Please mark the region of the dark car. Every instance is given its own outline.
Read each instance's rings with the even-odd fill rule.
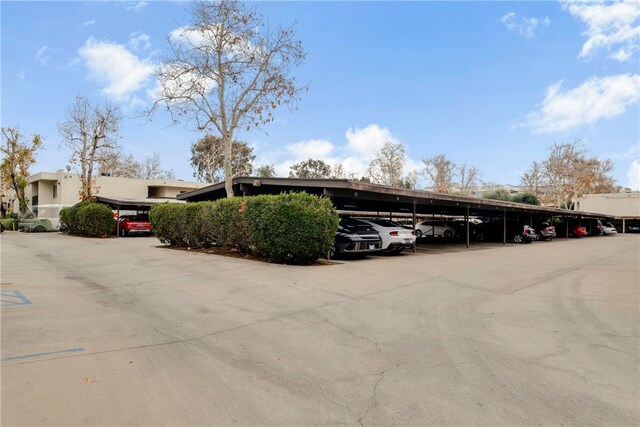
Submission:
[[[502,221],[490,221],[481,223],[476,226],[476,239],[479,241],[503,241],[504,225]],[[506,240],[518,243],[530,243],[537,238],[535,232],[536,231],[527,225],[508,222],[506,228]]]
[[[118,223],[116,226],[119,231],[119,235],[123,237],[134,234],[140,234],[151,235],[152,233],[151,225],[149,221],[148,215],[144,214],[140,214],[136,215],[123,215],[118,219]]]
[[[371,252],[381,251],[382,247],[382,240],[379,234],[371,225],[356,219],[348,217],[342,217],[340,219],[337,231],[335,235],[335,241],[330,253],[332,257],[343,254],[360,254],[364,255]]]
[[[536,230],[539,238],[539,240],[551,240],[556,237],[556,233],[555,226],[550,225],[549,223],[545,222],[541,223],[536,226]]]
[[[629,233],[640,233],[640,225],[636,225],[628,225],[626,228],[626,232]]]

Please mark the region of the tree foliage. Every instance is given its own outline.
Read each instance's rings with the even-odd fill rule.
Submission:
[[[483,197],[489,199],[504,201],[512,201],[512,197],[510,191],[506,189],[498,189],[496,190],[483,193]]]
[[[235,0],[195,2],[191,10],[192,23],[174,31],[168,39],[171,54],[157,69],[159,88],[154,95],[155,101],[148,114],[153,114],[158,108],[166,108],[175,122],[185,120],[197,130],[214,133],[223,143],[223,167],[227,197],[233,196],[232,182],[233,172],[233,143],[239,131],[261,127],[274,120],[274,111],[283,106],[294,108],[304,87],[299,86],[291,74],[290,68],[300,66],[306,55],[293,27],[277,28],[265,24],[262,16],[245,4]]]
[[[556,143],[550,147],[548,158],[541,163],[534,162],[529,170],[525,172],[521,178],[521,183],[527,191],[537,195],[543,204],[548,204],[558,207],[563,206],[572,207],[572,199],[587,193],[603,193],[616,191],[615,181],[610,175],[613,169],[613,162],[609,159],[602,160],[591,156],[584,147],[581,141],[577,139],[570,143]]]
[[[257,167],[255,173],[256,176],[264,178],[268,178],[275,177],[276,175],[275,169],[273,165],[265,164]]]
[[[540,205],[540,203],[536,194],[530,193],[519,193],[517,194],[516,194],[511,197],[511,201],[516,203],[520,203],[532,205]]]
[[[102,105],[92,104],[85,96],[78,96],[73,104],[69,106],[63,122],[58,124],[58,128],[62,138],[62,143],[70,152],[71,156],[70,161],[78,170],[81,182],[80,197],[82,201],[93,199],[99,190],[95,183],[94,169],[101,159],[103,154],[118,147],[117,143],[119,126],[121,118],[118,108],[108,103]]]
[[[331,177],[332,169],[330,165],[322,160],[318,160],[310,158],[306,160],[290,166],[289,178],[294,178],[319,179],[329,178]]]
[[[119,148],[113,149],[106,149],[102,151],[99,157],[98,163],[100,175],[138,179],[159,179],[172,180],[176,179],[175,172],[171,169],[163,170],[159,153],[155,153],[145,158],[143,162],[137,161],[132,154],[126,154]]]
[[[219,182],[224,179],[224,143],[223,139],[211,135],[207,135],[192,145],[191,150],[191,163],[194,169],[194,177],[203,182]],[[240,176],[250,176],[253,171],[253,167],[252,163],[255,159],[255,155],[253,155],[253,149],[243,142],[234,141],[233,145],[231,167],[231,177]]]
[[[3,142],[0,151],[4,155],[0,164],[0,171],[3,190],[13,190],[18,201],[20,214],[24,215],[30,213],[29,207],[25,192],[27,185],[27,179],[30,174],[28,169],[36,162],[36,151],[42,147],[42,137],[36,134],[31,137],[31,142],[26,142],[23,136],[17,127],[11,128],[3,128],[1,130]]]
[[[386,141],[382,148],[377,152],[375,157],[370,163],[367,172],[368,176],[373,183],[395,187],[410,188],[415,188],[418,176],[416,171],[412,171],[406,174],[404,172],[405,166],[407,162],[406,147],[401,143],[395,143],[390,141]]]

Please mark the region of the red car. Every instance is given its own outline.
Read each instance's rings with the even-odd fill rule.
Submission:
[[[150,235],[152,234],[151,225],[148,218],[148,215],[144,214],[137,215],[122,215],[118,220],[118,224],[115,226],[119,228],[119,235],[123,237],[132,234],[145,234]]]
[[[569,229],[569,235],[572,237],[576,237],[587,236],[588,234],[586,227],[582,226],[571,226]]]

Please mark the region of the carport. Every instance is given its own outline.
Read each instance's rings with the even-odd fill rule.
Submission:
[[[305,191],[310,194],[323,195],[330,198],[338,211],[380,212],[412,216],[415,231],[416,215],[441,215],[464,217],[466,224],[466,246],[470,247],[470,235],[469,218],[478,216],[485,217],[502,218],[503,226],[503,245],[507,240],[507,219],[512,218],[528,218],[530,223],[541,218],[561,218],[567,222],[565,236],[569,237],[569,220],[578,221],[579,225],[585,220],[591,227],[591,222],[597,219],[605,219],[610,220],[614,218],[602,214],[523,204],[475,197],[444,194],[421,190],[404,189],[344,179],[311,179],[237,177],[233,179],[234,195],[278,194],[291,191]],[[215,200],[226,197],[224,181],[178,195],[178,200],[193,201]]]
[[[117,211],[117,217],[120,218],[120,210],[135,210],[137,213],[144,212],[148,213],[152,206],[162,203],[184,203],[184,201],[180,200],[165,198],[126,199],[121,197],[121,199],[96,196],[96,202],[108,205],[113,210]],[[120,222],[117,220],[116,229],[116,234],[118,238],[120,235]]]

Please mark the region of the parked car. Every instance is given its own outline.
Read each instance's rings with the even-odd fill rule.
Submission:
[[[341,217],[335,237],[335,240],[330,252],[331,257],[343,254],[364,254],[382,250],[382,240],[378,232],[368,223],[349,217]]]
[[[551,240],[556,237],[556,233],[555,226],[550,225],[549,223],[544,222],[539,224],[538,224],[536,228],[538,236],[538,240]]]
[[[578,225],[574,226],[570,226],[569,231],[569,236],[578,238],[582,236],[587,236],[588,234],[586,227],[582,226],[576,226]]]
[[[587,230],[590,236],[599,236],[603,235],[603,225],[599,218],[591,228]]]
[[[382,240],[382,250],[397,254],[398,253],[405,249],[411,249],[415,247],[416,238],[413,231],[404,228],[397,223],[391,221],[378,219],[374,219],[372,220],[359,220],[368,224],[379,233]]]
[[[429,237],[440,237],[451,238],[456,236],[456,229],[448,225],[441,221],[435,221],[429,220],[418,224],[416,228],[416,238]]]
[[[628,233],[640,233],[640,225],[628,225],[626,231]]]
[[[603,224],[602,229],[603,235],[608,235],[617,234],[617,229],[609,222]]]
[[[503,241],[504,225],[502,221],[487,221],[476,225],[476,239],[480,241]],[[506,229],[506,234],[507,240],[517,243],[530,243],[536,239],[536,235],[535,230],[527,225],[516,223],[511,223],[507,222]]]
[[[456,219],[446,224],[456,229],[456,235],[466,241],[467,225],[467,221],[460,219]],[[469,229],[469,235],[471,240],[477,240],[476,233],[477,235],[478,226],[482,221],[472,219],[468,221]]]
[[[123,215],[119,217],[118,222],[116,226],[119,231],[119,235],[123,237],[127,236],[131,234],[144,234],[151,235],[152,233],[151,225],[149,221],[148,215],[144,214],[139,214],[137,215]]]

